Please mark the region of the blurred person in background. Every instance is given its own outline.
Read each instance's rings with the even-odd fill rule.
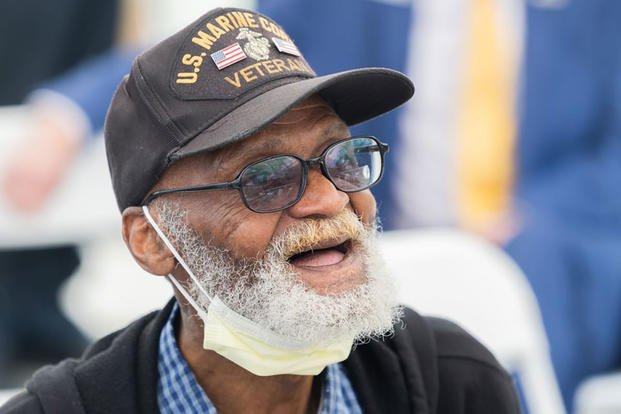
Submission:
[[[384,64],[411,73],[420,83],[418,99],[393,115],[368,126],[394,146],[398,166],[386,170],[384,184],[376,192],[383,224],[387,229],[423,226],[461,226],[503,246],[525,272],[537,296],[551,346],[551,354],[566,404],[569,408],[576,385],[587,376],[620,367],[621,355],[621,190],[617,182],[621,172],[621,3],[613,0],[459,0],[441,1],[373,0],[320,1],[259,0],[259,8],[279,19],[321,74],[356,66]],[[309,29],[319,23],[325,28],[320,34]]]
[[[32,139],[22,145],[13,162],[4,169],[2,180],[4,197],[17,209],[27,212],[35,212],[42,208],[57,188],[65,173],[71,166],[86,140],[100,136],[109,102],[120,79],[129,71],[131,63],[141,50],[165,37],[205,10],[205,0],[186,0],[182,8],[173,0],[119,0],[108,3],[112,10],[116,10],[118,2],[118,22],[114,22],[115,42],[99,53],[91,53],[51,78],[44,77],[45,82],[40,80],[25,88],[31,113],[41,114],[35,121],[40,132],[34,133]],[[250,8],[255,0],[210,0],[209,7],[223,7],[231,5]],[[23,98],[15,102],[22,102]]]
[[[0,52],[4,63],[0,69],[0,105],[14,105],[22,103],[36,87],[76,65],[82,60],[100,53],[109,48],[114,40],[118,8],[117,1],[101,1],[61,0],[57,1],[22,0],[0,2],[0,24],[1,29]],[[32,369],[30,365],[56,361],[69,355],[78,355],[86,345],[86,338],[62,315],[57,302],[57,289],[75,270],[80,263],[75,246],[39,246],[26,249],[5,250],[0,252],[0,387],[17,386],[24,369]],[[40,208],[47,190],[61,175],[54,172],[63,169],[66,162],[77,149],[73,137],[85,133],[81,120],[64,122],[72,113],[71,106],[53,93],[31,96],[35,124],[32,139],[14,159],[13,165],[2,167],[9,172],[2,180],[3,195],[16,209],[30,215]],[[69,108],[66,112],[58,108],[63,105]]]

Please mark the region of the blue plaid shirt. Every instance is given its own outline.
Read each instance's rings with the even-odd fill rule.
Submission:
[[[176,303],[160,335],[158,367],[159,378],[157,394],[158,398],[158,404],[161,414],[187,414],[191,413],[216,414],[215,408],[196,380],[193,373],[179,351],[174,334],[174,321],[179,311]],[[320,414],[357,414],[362,412],[350,382],[341,364],[333,364],[326,368],[321,400],[318,412]]]

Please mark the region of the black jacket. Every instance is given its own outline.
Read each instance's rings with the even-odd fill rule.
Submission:
[[[403,326],[399,326],[395,335],[383,341],[374,341],[356,347],[344,364],[364,413],[414,413],[418,414],[445,413],[449,414],[482,413],[500,414],[521,412],[518,403],[511,379],[487,350],[458,326],[444,320],[423,317],[407,309]],[[40,369],[26,387],[27,391],[13,398],[0,410],[0,414],[27,413],[71,414],[92,413],[157,413],[157,366],[159,335],[172,308],[172,301],[163,310],[146,316],[120,331],[112,334],[95,343],[80,360],[67,360],[55,366]]]

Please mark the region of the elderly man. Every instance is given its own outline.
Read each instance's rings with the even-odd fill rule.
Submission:
[[[381,178],[387,146],[372,136],[350,137],[347,126],[375,117],[405,102],[414,93],[412,83],[400,73],[385,69],[363,69],[317,77],[283,29],[267,17],[246,10],[218,8],[138,57],[113,99],[106,123],[106,144],[113,185],[122,214],[123,238],[136,261],[150,273],[169,278],[176,296],[165,308],[94,344],[82,358],[40,370],[22,393],[0,410],[4,413],[154,413],[361,413],[518,413],[519,409],[510,378],[484,348],[454,324],[423,317],[396,304],[396,289],[377,252],[375,233],[376,204],[369,190]]]

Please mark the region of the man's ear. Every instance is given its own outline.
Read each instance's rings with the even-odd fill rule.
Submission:
[[[123,211],[122,218],[122,230],[123,238],[127,246],[137,263],[145,270],[150,273],[157,275],[166,275],[172,273],[176,263],[176,259],[145,218],[141,207],[128,207]]]

